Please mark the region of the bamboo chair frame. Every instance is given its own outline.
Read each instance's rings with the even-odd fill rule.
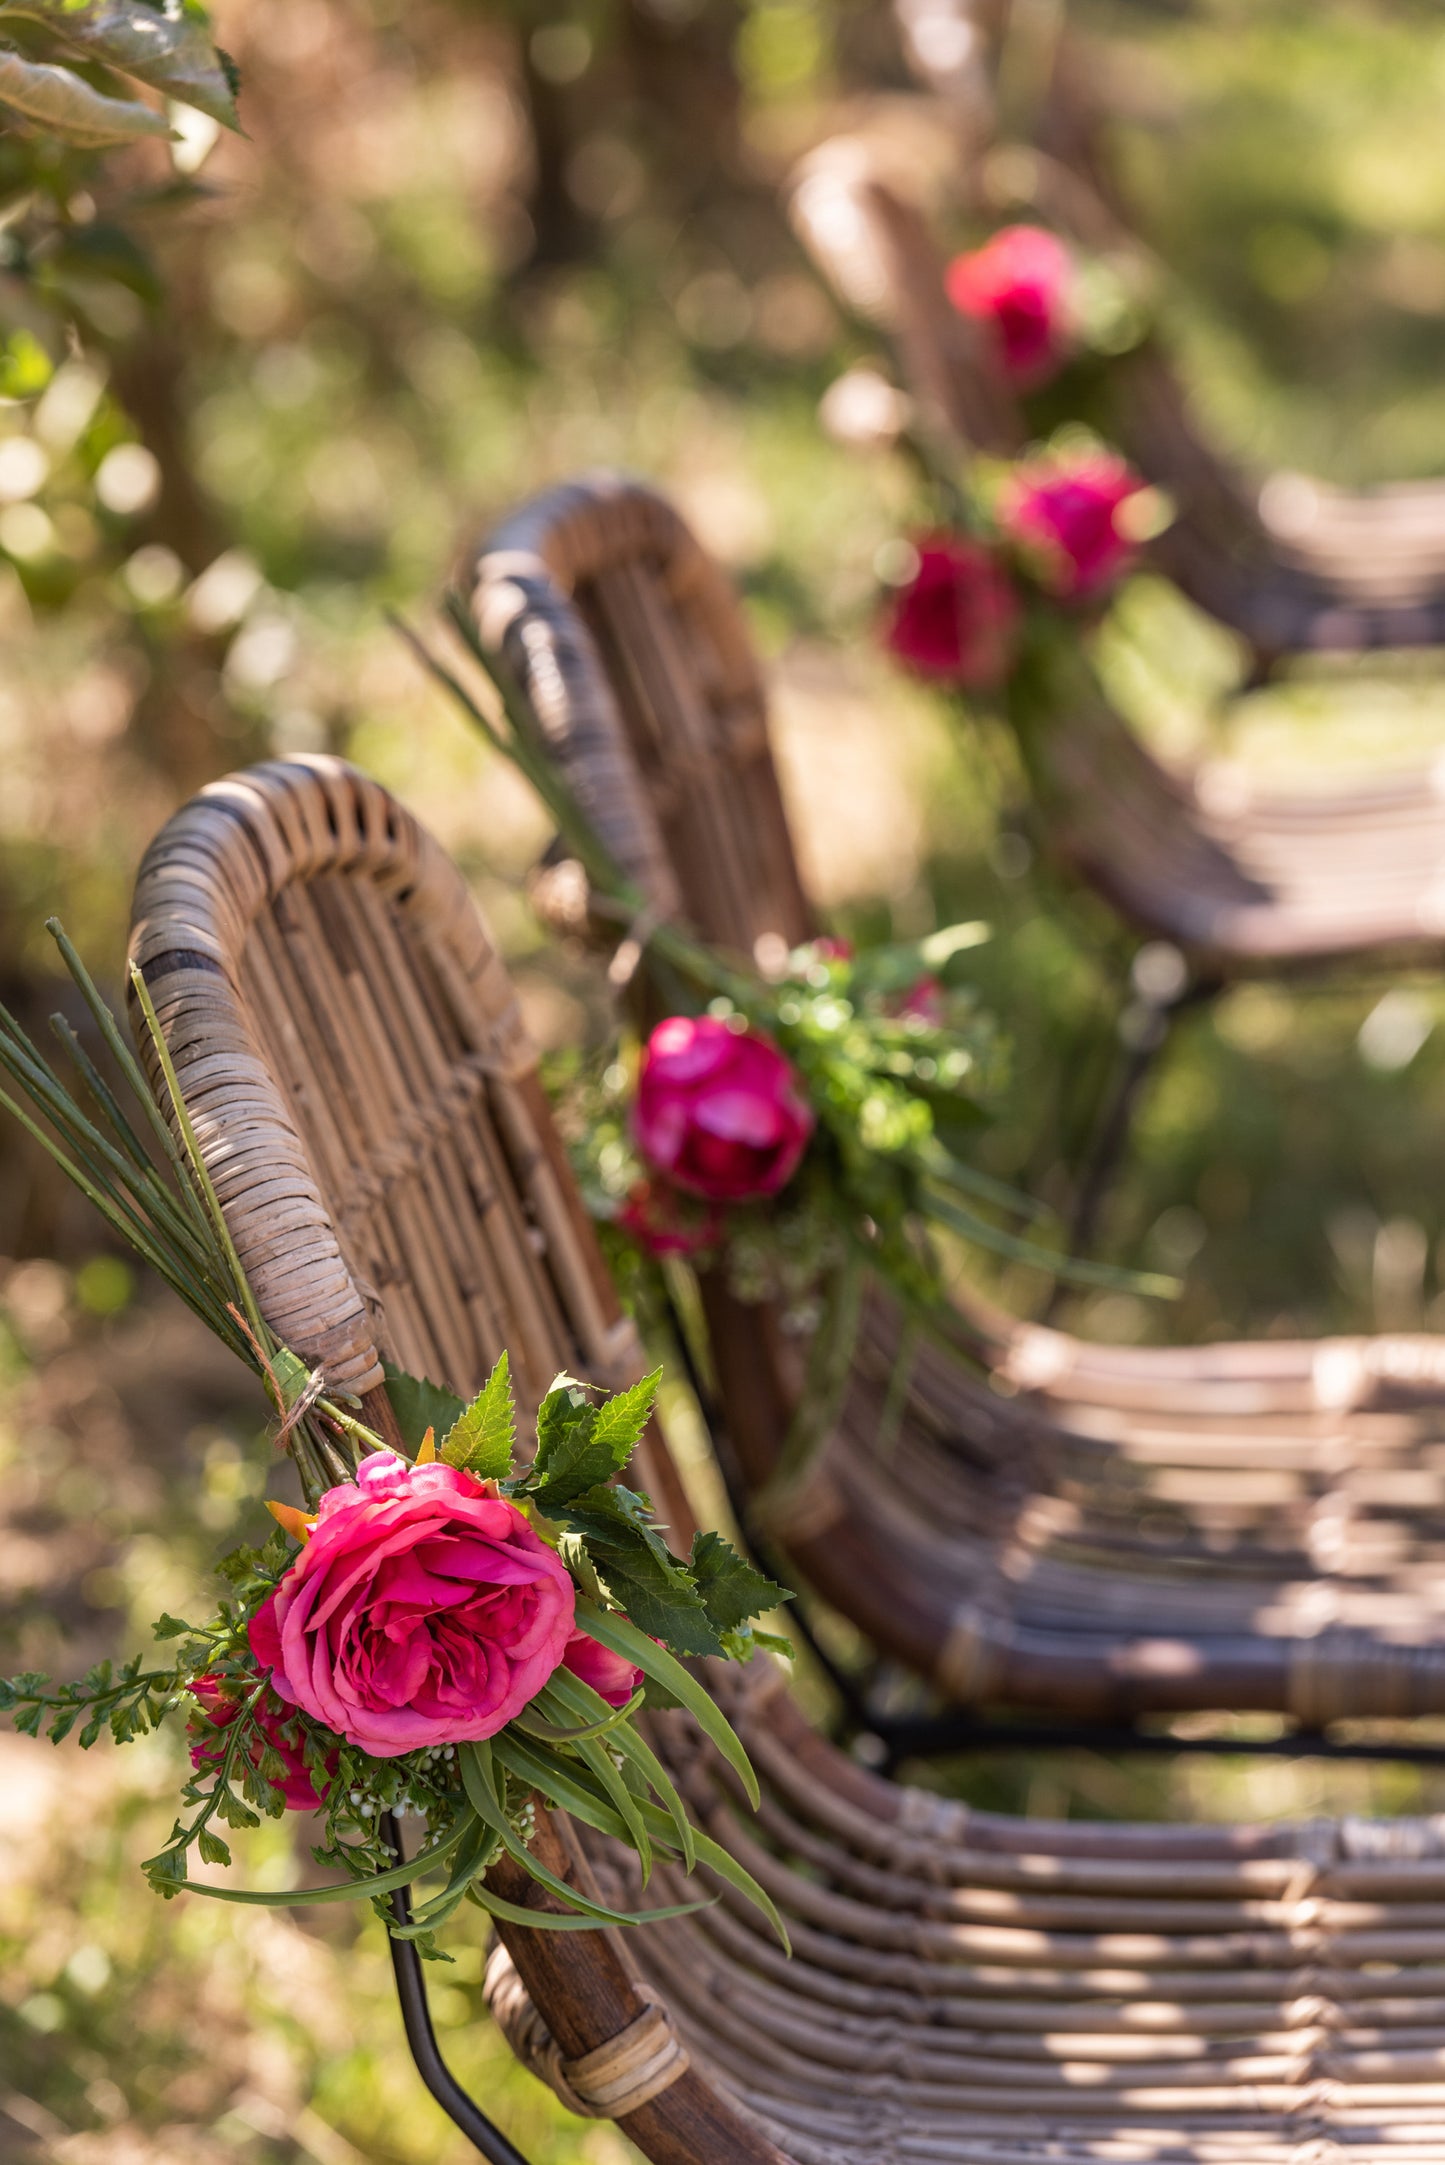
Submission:
[[[1106,1348],[1008,1318],[978,1300],[959,1303],[956,1346],[917,1348],[900,1431],[884,1464],[877,1449],[903,1326],[879,1291],[866,1304],[852,1375],[834,1431],[800,1483],[773,1499],[769,1528],[805,1581],[877,1645],[962,1705],[999,1704],[1107,1721],[1184,1708],[1272,1708],[1315,1730],[1344,1715],[1445,1711],[1445,1623],[1430,1586],[1445,1536],[1445,1490],[1432,1470],[1432,1439],[1445,1435],[1445,1341],[1421,1337],[1167,1349]],[[603,476],[546,492],[503,523],[475,560],[473,606],[480,637],[525,696],[574,789],[596,807],[627,807],[603,826],[611,851],[661,910],[678,911],[709,941],[744,955],[791,948],[813,931],[768,750],[765,691],[733,590],[672,507],[643,484]],[[701,1284],[725,1429],[746,1493],[769,1487],[800,1386],[800,1352],[770,1308],[744,1308],[715,1273]],[[649,865],[667,866],[667,885],[648,888]]]
[[[1137,348],[1110,361],[1112,433],[1147,478],[1168,490],[1178,510],[1172,525],[1150,545],[1150,557],[1197,605],[1248,641],[1261,676],[1280,658],[1309,651],[1352,652],[1445,645],[1445,482],[1430,480],[1348,491],[1293,472],[1249,477],[1214,448],[1200,429],[1162,338],[1152,333]],[[1157,292],[1166,276],[1127,220],[1100,137],[1100,112],[1090,89],[1087,47],[1065,29],[1041,65],[1034,124],[1040,147],[1029,156],[1033,203],[1066,237],[1087,248],[1134,262]],[[895,0],[902,45],[915,73],[955,116],[969,194],[984,193],[982,154],[988,133],[989,78],[997,63],[1009,9],[995,0]],[[969,66],[948,65],[950,50],[969,54]]]
[[[656,1739],[697,1813],[766,1883],[791,1921],[796,1954],[786,1962],[756,1915],[728,1895],[703,1913],[621,1938],[504,1927],[488,1973],[491,2001],[516,2049],[575,2108],[613,2116],[656,2165],[1039,2165],[1284,2165],[1332,2155],[1363,2165],[1445,2162],[1445,1834],[1434,1821],[1207,1827],[1027,1823],[879,1781],[809,1732],[772,1661],[715,1679],[763,1778],[764,1810],[750,1822],[684,1717],[657,1716]],[[270,1324],[385,1420],[384,1352],[472,1390],[506,1341],[531,1396],[559,1364],[613,1384],[637,1365],[549,1120],[505,976],[453,866],[394,798],[339,761],[277,760],[210,787],[169,822],[140,870],[132,948],[151,992],[232,1234]],[[628,1884],[629,1857],[545,1814],[538,1837],[549,1863],[604,1891]],[[655,1496],[679,1533],[688,1511],[660,1434],[648,1440]],[[515,2165],[517,2152],[477,2114],[467,2130],[481,2154]],[[550,1899],[522,1874],[498,1870],[498,1890],[537,1908]]]

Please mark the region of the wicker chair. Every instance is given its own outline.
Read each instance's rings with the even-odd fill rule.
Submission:
[[[1142,932],[1177,943],[1200,980],[1370,956],[1402,961],[1438,960],[1445,923],[1445,805],[1438,766],[1331,793],[1257,793],[1236,769],[1205,770],[1196,780],[1164,768],[1105,701],[1096,681],[1078,672],[1059,682],[1048,721],[1020,723],[1020,743],[1048,843]],[[1021,423],[1009,420],[973,335],[945,298],[940,264],[920,215],[878,173],[866,145],[846,139],[826,146],[802,167],[792,196],[797,226],[844,295],[891,327],[904,356],[926,426],[958,443],[1005,451],[1021,442]]]
[[[683,1718],[660,1717],[657,1740],[698,1814],[767,1884],[792,1924],[792,1962],[730,1893],[700,1915],[619,1938],[505,1928],[488,1976],[492,2002],[519,2051],[575,2109],[618,2118],[643,2155],[664,2165],[989,2165],[1126,2160],[1132,2165],[1283,2165],[1309,2158],[1445,2160],[1445,1837],[1435,1821],[1181,1828],[1016,1821],[879,1781],[809,1733],[771,1662],[718,1678],[765,1786],[763,1812],[749,1820]],[[507,981],[455,871],[438,847],[384,790],[337,761],[276,761],[208,788],[165,827],[140,872],[133,947],[155,999],[237,1247],[272,1326],[384,1419],[383,1351],[469,1390],[506,1342],[532,1397],[562,1364],[614,1383],[637,1363],[550,1125]],[[544,1817],[539,1836],[550,1862],[602,1888],[626,1884],[628,1859],[606,1842]],[[658,1436],[650,1445],[655,1493],[679,1534],[688,1511]],[[477,2110],[452,2106],[483,2156],[520,2159]],[[542,1890],[513,1874],[500,1891],[540,1906]]]
[[[1291,472],[1248,478],[1216,451],[1198,427],[1163,341],[1154,335],[1110,363],[1109,430],[1148,478],[1168,490],[1178,510],[1173,523],[1151,546],[1151,557],[1197,604],[1248,641],[1261,674],[1278,658],[1312,650],[1397,649],[1445,644],[1445,483],[1434,480],[1352,492]],[[1087,248],[1134,261],[1152,291],[1164,290],[1168,277],[1127,222],[1104,149],[1087,45],[1066,33],[1042,62],[1032,127],[1039,149],[1008,167],[1029,178],[1031,203],[1065,235]],[[1008,9],[988,0],[895,0],[901,40],[915,72],[954,116],[969,194],[978,194],[987,129],[985,84],[997,58]]]
[[[959,1309],[959,1360],[925,1344],[916,1357],[902,1432],[885,1467],[875,1446],[898,1350],[900,1319],[881,1293],[870,1302],[837,1432],[768,1524],[808,1583],[879,1645],[959,1701],[1043,1707],[1096,1719],[1171,1707],[1270,1707],[1312,1726],[1345,1714],[1445,1710],[1445,1642],[1432,1565],[1445,1535],[1445,1495],[1427,1444],[1445,1433],[1445,1341],[1417,1338],[1152,1350],[1100,1348],[969,1303]],[[528,698],[548,741],[618,857],[662,910],[680,910],[707,939],[742,954],[783,951],[812,930],[769,757],[765,692],[732,588],[671,507],[643,485],[603,478],[552,490],[507,520],[482,551],[475,570],[475,622]],[[747,1491],[769,1483],[798,1386],[798,1351],[769,1310],[743,1309],[715,1276],[703,1288],[730,1447]]]

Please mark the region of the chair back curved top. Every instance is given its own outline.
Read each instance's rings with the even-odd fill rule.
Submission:
[[[1435,1821],[1200,1827],[1019,1821],[878,1781],[809,1732],[770,1661],[715,1677],[763,1779],[763,1812],[748,1821],[685,1717],[657,1716],[656,1741],[698,1820],[764,1881],[790,1922],[796,1953],[787,1963],[755,1911],[724,1887],[716,1907],[626,1936],[546,1933],[506,1924],[488,1977],[494,2006],[523,2054],[574,2103],[621,2112],[627,2134],[656,2165],[1019,2164],[1045,2154],[1065,2165],[1214,2165],[1299,2159],[1310,2146],[1369,2165],[1397,2156],[1441,2165],[1445,2099],[1437,2051],[1445,1945],[1445,1836]],[[443,854],[387,793],[338,761],[280,760],[208,788],[161,832],[139,878],[134,941],[231,1227],[269,1322],[342,1382],[365,1389],[385,1349],[463,1392],[477,1386],[504,1343],[533,1380],[560,1363],[617,1381],[634,1362],[541,1099],[503,971]],[[627,1852],[543,1815],[537,1839],[549,1863],[605,1894],[637,1896]],[[617,2044],[651,2000],[670,2033],[665,2085],[617,2091]],[[686,1900],[697,1887],[663,1868],[644,1900]],[[501,1873],[497,1891],[540,1908],[548,1900],[532,1881]]]
[[[774,1475],[801,1383],[801,1349],[771,1307],[743,1306],[714,1271],[702,1283],[728,1441],[748,1489],[770,1489],[771,1527],[811,1586],[870,1638],[958,1699],[1047,1706],[1098,1716],[1182,1706],[1268,1706],[1314,1719],[1346,1710],[1445,1711],[1444,1599],[1429,1584],[1445,1531],[1445,1486],[1417,1455],[1445,1425],[1445,1346],[1435,1339],[1158,1350],[1093,1348],[1063,1334],[1020,1325],[972,1297],[958,1301],[959,1349],[983,1374],[929,1343],[913,1355],[902,1428],[886,1462],[877,1446],[900,1350],[901,1317],[881,1292],[868,1303],[838,1424],[797,1489],[780,1497]],[[604,722],[614,731],[610,771],[636,752],[637,823],[655,801],[651,852],[678,785],[667,773],[668,708],[638,718],[626,689],[648,666],[633,644],[666,615],[671,547],[691,566],[699,544],[644,485],[608,479],[544,494],[492,535],[475,564],[475,611],[485,639],[504,623],[512,652],[528,651],[530,607],[571,656],[588,733],[573,743],[560,705],[546,724],[564,771],[576,781]],[[691,858],[672,861],[674,885],[704,932],[723,922],[739,948],[779,932],[770,896],[801,889],[785,826],[769,825],[766,845],[790,860],[757,881],[751,916],[711,917],[694,826]],[[721,754],[693,808],[695,822],[744,823],[748,798]],[[589,497],[587,569],[579,572],[571,542],[583,490]],[[603,569],[629,599],[627,617],[608,621]],[[754,788],[767,740],[750,740],[746,786]],[[526,594],[514,580],[521,533],[532,565]],[[634,604],[639,582],[654,590],[648,615]]]
[[[489,559],[488,579],[475,597],[481,633],[521,686],[601,837],[657,909],[681,912],[711,942],[751,958],[760,934],[792,945],[809,936],[810,914],[796,873],[768,739],[765,691],[737,598],[720,569],[663,498],[601,477],[560,489],[512,519]],[[614,703],[626,712],[626,739],[616,732]]]

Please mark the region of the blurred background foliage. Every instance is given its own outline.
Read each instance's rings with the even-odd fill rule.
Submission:
[[[534,1026],[548,1047],[577,1045],[603,1026],[590,969],[544,946],[518,885],[546,833],[537,809],[426,684],[383,618],[390,607],[424,621],[467,540],[525,493],[584,466],[620,462],[659,479],[740,581],[776,681],[779,756],[812,880],[841,931],[899,937],[979,914],[998,928],[978,972],[1014,1047],[1009,1090],[984,1146],[988,1167],[1066,1205],[1081,1135],[1108,1065],[1125,945],[1106,915],[1035,862],[1009,747],[986,730],[960,730],[876,651],[877,558],[917,509],[902,465],[839,450],[818,427],[817,398],[861,348],[808,273],[779,210],[779,181],[803,149],[860,119],[908,126],[914,97],[884,0],[220,0],[215,34],[240,67],[242,138],[182,116],[178,139],[49,152],[0,131],[0,993],[35,1026],[60,996],[41,924],[55,910],[114,983],[138,854],[160,821],[202,781],[271,750],[343,751],[398,788],[460,857],[517,968]],[[1444,473],[1445,28],[1423,0],[1079,0],[1114,116],[1110,142],[1141,228],[1177,274],[1168,327],[1201,410],[1236,454],[1353,483]],[[174,1768],[160,1743],[105,1760],[0,1737],[0,2153],[87,2165],[441,2164],[464,2156],[405,2062],[374,1926],[159,1905],[134,1870],[156,1840]],[[1441,992],[1428,978],[1295,990],[1247,986],[1186,1024],[1148,1100],[1106,1234],[1111,1254],[1183,1273],[1185,1295],[1167,1311],[1115,1294],[1073,1303],[1071,1318],[1098,1334],[1163,1338],[1445,1325]],[[253,1530],[270,1478],[259,1407],[216,1354],[122,1264],[9,1129],[0,1129],[0,1665],[75,1669],[193,1596],[220,1539]],[[1155,581],[1133,582],[1102,633],[1110,687],[1142,730],[1171,752],[1316,772],[1445,754],[1445,684],[1436,655],[1300,665],[1246,696],[1234,645]],[[966,1795],[1054,1812],[1388,1810],[1432,1794],[1415,1776],[1262,1765],[1143,1767],[1073,1759],[941,1770]],[[476,1946],[440,1988],[448,2050],[539,2165],[615,2165],[633,2153],[617,2133],[572,2122],[507,2062],[481,2014]],[[285,1828],[259,1841],[255,1868],[277,1885],[304,1868]],[[1035,1309],[1045,1289],[1021,1276],[1004,1290]]]

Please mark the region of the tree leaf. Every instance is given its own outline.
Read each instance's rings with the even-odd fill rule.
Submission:
[[[382,1362],[388,1397],[406,1445],[414,1454],[420,1447],[428,1427],[446,1436],[465,1410],[464,1401],[451,1391],[428,1380],[413,1377],[388,1362]]]
[[[71,70],[55,64],[28,60],[10,47],[0,46],[0,102],[44,131],[78,145],[91,147],[157,136],[169,139],[173,133],[165,117],[141,101],[110,97],[98,91]]]
[[[192,0],[94,0],[89,6],[70,0],[5,0],[0,15],[16,15],[45,23],[79,55],[104,64],[201,111],[225,127],[240,132],[231,82],[214,46],[205,9]]]
[[[469,1471],[480,1479],[503,1479],[511,1470],[515,1445],[515,1403],[510,1381],[508,1353],[502,1351],[485,1386],[458,1417],[446,1433],[439,1449],[444,1463]]]
[[[695,1534],[690,1562],[695,1583],[710,1621],[719,1632],[730,1631],[792,1598],[788,1591],[756,1570],[720,1535],[712,1531]]]
[[[660,1366],[626,1391],[610,1397],[597,1410],[593,1434],[594,1443],[607,1448],[611,1455],[612,1470],[619,1471],[626,1465],[640,1439],[653,1407],[662,1374]]]

